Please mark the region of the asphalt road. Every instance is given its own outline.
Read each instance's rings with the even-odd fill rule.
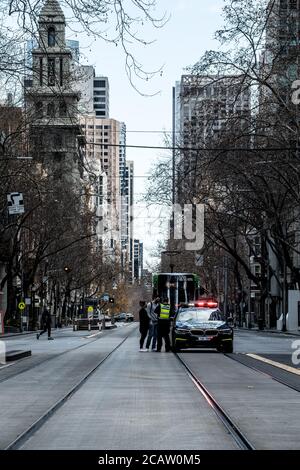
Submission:
[[[89,332],[74,332],[69,329],[54,332],[55,340],[50,342],[44,336],[38,342],[34,335],[10,338],[5,341],[9,349],[31,348],[34,356],[0,369],[0,388],[1,402],[9,405],[0,407],[0,449],[6,447],[58,402],[90,371],[118,345],[119,347],[62,405],[18,446],[23,449],[136,449],[140,450],[167,449],[199,450],[208,449],[237,449],[237,445],[172,353],[140,353],[138,343],[138,327],[134,324],[121,326],[117,329],[88,338]],[[262,362],[260,358],[279,360],[283,367],[289,367],[293,350],[292,345],[296,338],[259,332],[237,331],[235,336],[235,354],[227,356],[211,351],[182,352],[181,356],[255,447],[259,449],[299,449],[300,413],[300,396],[298,392],[274,380],[272,376],[279,374],[279,378],[288,380],[300,389],[300,375]]]

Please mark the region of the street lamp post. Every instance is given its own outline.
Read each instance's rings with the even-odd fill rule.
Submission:
[[[283,264],[283,268],[282,287],[282,314],[283,318],[282,325],[282,330],[283,332],[287,331],[286,319],[287,315],[287,269],[285,257],[284,256]]]

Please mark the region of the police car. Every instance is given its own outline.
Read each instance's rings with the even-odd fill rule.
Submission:
[[[195,348],[213,348],[226,353],[233,353],[233,329],[225,320],[222,313],[218,307],[218,303],[212,299],[202,299],[192,304],[180,305],[174,318],[171,333],[173,351],[180,351],[180,349]]]

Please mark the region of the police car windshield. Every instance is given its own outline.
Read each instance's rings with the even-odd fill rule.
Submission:
[[[211,321],[212,313],[216,312],[209,309],[204,309],[194,308],[196,309],[190,308],[192,309],[186,309],[178,313],[177,321],[185,323],[192,323],[196,322]]]

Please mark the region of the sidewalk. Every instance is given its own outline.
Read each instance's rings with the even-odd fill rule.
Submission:
[[[279,334],[295,336],[300,336],[300,331],[298,330],[288,331],[284,332],[276,329],[270,329],[264,328],[263,330],[259,330],[258,327],[253,328],[241,327],[237,327],[234,329],[244,331],[255,332]]]
[[[32,331],[19,332],[9,333],[0,334],[0,340],[5,338],[9,338],[13,337],[30,335],[34,334],[35,336],[40,330],[39,328],[38,330]],[[63,331],[69,328],[70,329],[73,327],[69,326],[65,326],[67,327],[57,328],[52,328],[52,331]]]
[[[18,336],[23,336],[31,334],[35,334],[38,332],[34,331],[25,331],[27,332],[12,333],[8,333],[0,334],[0,340],[6,338],[8,338]]]

